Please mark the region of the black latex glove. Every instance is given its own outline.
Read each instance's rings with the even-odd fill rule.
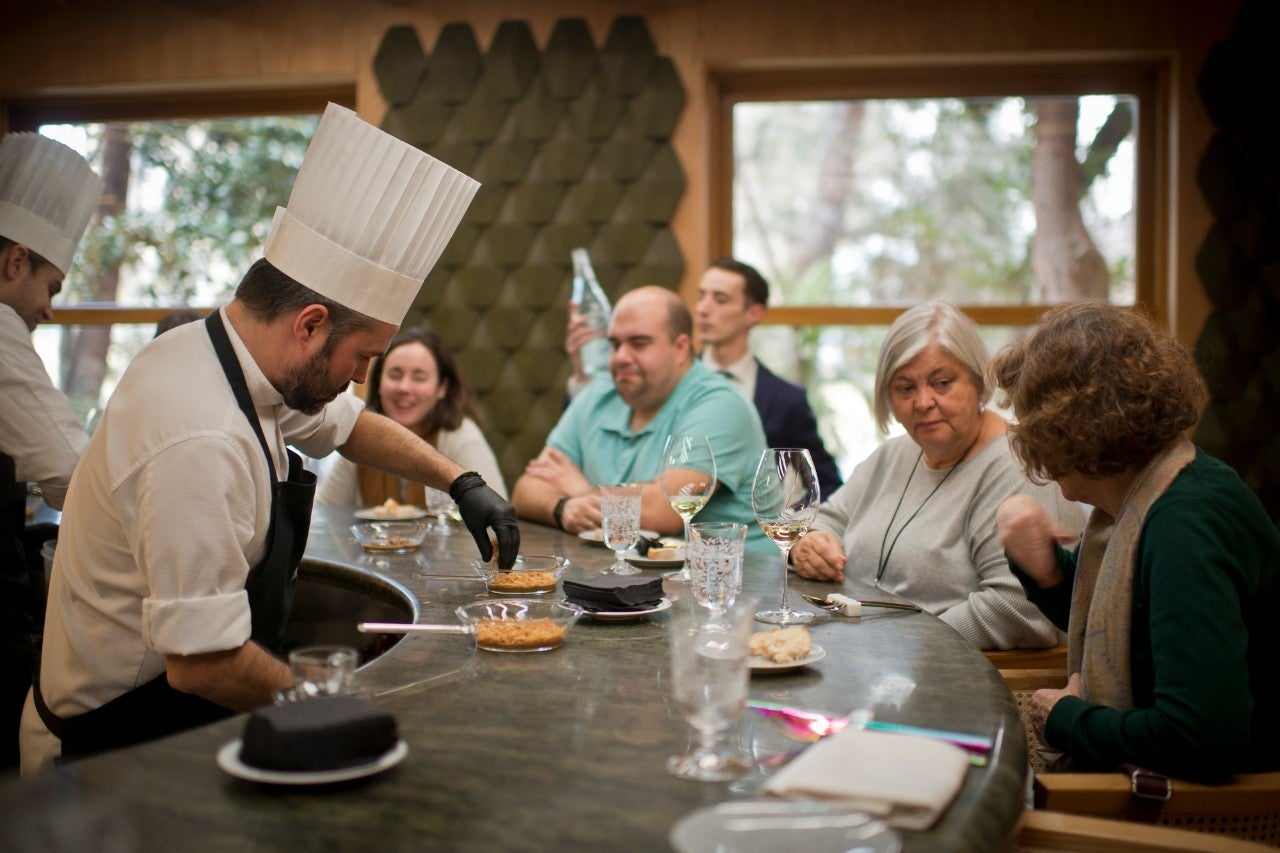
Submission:
[[[482,559],[487,562],[493,558],[493,550],[487,530],[491,528],[496,536],[499,554],[498,566],[501,571],[510,571],[519,552],[520,536],[516,513],[512,505],[487,486],[482,477],[475,472],[465,472],[457,477],[450,485],[449,494],[458,508],[463,521],[475,540]]]

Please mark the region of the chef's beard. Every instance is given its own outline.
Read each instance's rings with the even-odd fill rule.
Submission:
[[[348,383],[344,383],[335,390],[327,386],[329,362],[336,343],[331,334],[321,349],[304,364],[287,372],[278,389],[282,395],[286,405],[307,415],[315,415],[345,389]]]

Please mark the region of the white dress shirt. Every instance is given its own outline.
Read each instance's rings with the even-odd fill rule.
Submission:
[[[727,373],[729,377],[748,400],[754,400],[754,395],[758,373],[758,363],[754,355],[750,350],[738,360],[727,366],[722,367],[713,359],[709,347],[702,352],[701,359],[709,369],[722,373]]]

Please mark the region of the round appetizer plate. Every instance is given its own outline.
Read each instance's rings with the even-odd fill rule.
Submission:
[[[602,529],[597,528],[583,531],[577,534],[578,538],[588,542],[603,545],[604,543]],[[659,537],[658,532],[646,529],[640,529],[639,534],[647,538],[654,539]]]
[[[407,505],[403,505],[391,512],[379,507],[369,507],[355,510],[354,516],[363,520],[390,521],[413,520],[427,518],[429,514],[425,508]]]
[[[675,546],[681,549],[681,556],[673,558],[655,559],[632,552],[628,552],[624,558],[628,563],[638,568],[645,569],[674,568],[682,567],[684,563],[682,544]],[[674,547],[668,544],[663,547]]]
[[[672,601],[664,596],[658,604],[651,608],[641,610],[623,611],[585,611],[584,616],[600,621],[629,621],[667,610],[672,606]]]
[[[249,781],[285,785],[316,785],[346,781],[370,776],[384,771],[400,763],[407,754],[409,745],[402,739],[398,740],[395,746],[373,761],[364,764],[328,770],[310,771],[281,771],[258,768],[243,763],[240,758],[242,739],[235,739],[224,745],[219,751],[216,758],[218,766],[230,775]]]
[[[779,663],[753,655],[749,659],[749,665],[752,672],[777,673],[791,671],[812,664],[824,658],[826,653],[822,647],[815,645],[811,645],[810,653],[804,658],[784,663]]]

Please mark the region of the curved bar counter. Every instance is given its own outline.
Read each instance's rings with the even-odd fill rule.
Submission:
[[[406,634],[360,670],[361,685],[394,715],[410,753],[401,765],[367,780],[311,787],[266,786],[229,777],[214,763],[217,750],[243,732],[244,715],[144,745],[87,759],[38,777],[0,782],[0,848],[8,850],[140,850],[179,846],[187,850],[456,849],[531,850],[668,850],[672,824],[700,807],[754,793],[752,783],[697,783],[675,779],[664,770],[667,757],[685,749],[689,729],[669,698],[666,613],[627,622],[579,621],[561,648],[548,653],[506,654],[477,651],[471,637],[442,634]],[[971,767],[955,802],[927,833],[901,832],[904,851],[997,850],[1008,841],[1024,801],[1025,739],[1011,695],[985,657],[932,615],[866,608],[861,619],[822,616],[808,628],[827,656],[809,668],[751,678],[751,698],[840,713],[867,707],[881,720],[990,736],[996,742],[987,767]],[[366,618],[455,623],[454,607],[487,596],[472,568],[476,546],[460,523],[430,533],[420,552],[402,556],[366,556],[348,533],[349,511],[317,508],[302,576],[360,592],[375,605],[354,618],[314,619],[308,637],[330,639]],[[613,561],[609,550],[543,526],[522,523],[522,553],[562,553],[573,561],[566,578],[591,576]],[[778,594],[778,558],[747,555],[746,592],[771,605]],[[757,749],[799,748],[756,719]],[[793,604],[801,591],[825,595],[833,587],[791,577]],[[845,593],[871,592],[847,583]]]

